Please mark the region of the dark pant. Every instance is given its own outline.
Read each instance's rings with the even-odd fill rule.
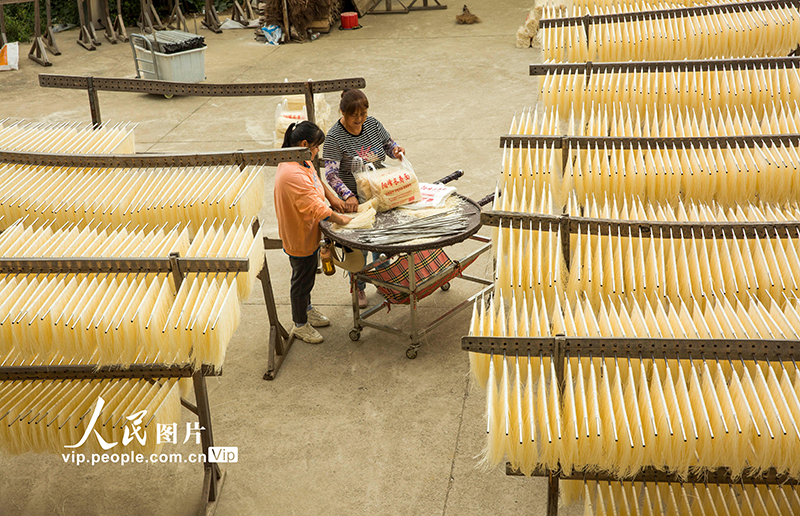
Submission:
[[[297,324],[303,325],[307,323],[307,312],[311,302],[311,292],[314,286],[317,264],[317,258],[318,250],[312,256],[300,258],[289,256],[292,271],[290,295],[293,321]]]
[[[366,263],[371,263],[371,261],[375,261],[379,259],[381,253],[371,252],[372,260],[369,259],[367,251],[362,251],[364,255]],[[359,290],[364,290],[366,287],[366,281],[357,281],[357,286]]]

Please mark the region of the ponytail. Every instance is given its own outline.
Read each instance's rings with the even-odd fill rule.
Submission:
[[[300,142],[305,141],[310,145],[321,145],[325,139],[325,133],[315,124],[308,121],[290,124],[285,133],[282,148],[293,147],[299,146]]]

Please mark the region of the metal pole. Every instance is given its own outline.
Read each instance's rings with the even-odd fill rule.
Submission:
[[[353,311],[353,330],[359,331],[362,329],[360,323],[360,308],[358,302],[358,281],[356,273],[350,273],[351,295]]]
[[[551,471],[549,473],[547,506],[547,516],[558,516],[559,481],[558,474]]]
[[[179,252],[172,252],[169,256],[171,268],[171,272],[176,289],[176,292],[179,291],[183,280],[183,276],[178,259],[180,256]]]
[[[92,122],[95,127],[96,128],[100,126],[102,122],[101,117],[99,101],[97,91],[94,87],[92,77],[87,77],[87,89],[89,100]]]
[[[555,371],[559,389],[563,389],[565,365],[566,345],[566,339],[564,335],[558,334],[554,340],[554,348],[553,359],[555,362]]]
[[[205,379],[201,370],[197,370],[192,377],[196,400],[196,405],[199,423],[201,428],[200,432],[203,452],[205,459],[205,467],[207,477],[210,472],[210,481],[208,495],[206,502],[212,501],[216,501],[217,495],[217,483],[221,475],[218,465],[209,461],[209,447],[214,446],[213,433]]]
[[[313,92],[313,81],[307,81],[304,86],[305,103],[307,112],[308,121],[316,124],[315,110],[315,106]]]
[[[262,288],[263,292],[270,325],[278,327],[282,338],[288,338],[288,333],[280,324],[278,316],[268,267],[268,263],[265,256],[263,268],[258,276],[260,277],[262,284]]]
[[[411,324],[411,345],[406,353],[407,357],[411,359],[416,358],[418,349],[420,345],[418,341],[419,339],[418,333],[417,308],[416,275],[416,264],[415,262],[416,252],[409,252],[408,257],[409,283],[410,296],[409,300]]]
[[[571,243],[570,220],[570,216],[566,214],[561,215],[560,228],[562,243],[562,249],[563,257],[567,270],[569,271],[571,263]],[[521,220],[519,224],[523,224]]]
[[[264,264],[258,276],[261,281],[269,320],[270,320],[270,330],[268,344],[268,367],[262,379],[271,380],[275,379],[278,371],[290,349],[295,337],[290,338],[288,333],[283,326],[279,323],[267,262],[265,255]]]

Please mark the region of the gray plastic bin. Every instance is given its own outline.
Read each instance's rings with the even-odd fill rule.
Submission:
[[[131,34],[130,41],[133,52],[135,65],[138,78],[178,82],[195,83],[205,80],[204,57],[205,47],[170,54],[166,54],[155,51],[151,42],[140,34]]]

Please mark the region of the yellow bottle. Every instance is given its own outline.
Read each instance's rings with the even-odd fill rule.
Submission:
[[[330,276],[335,273],[335,266],[333,262],[332,255],[331,246],[334,244],[330,244],[324,245],[320,248],[320,255],[322,267],[324,274]]]

